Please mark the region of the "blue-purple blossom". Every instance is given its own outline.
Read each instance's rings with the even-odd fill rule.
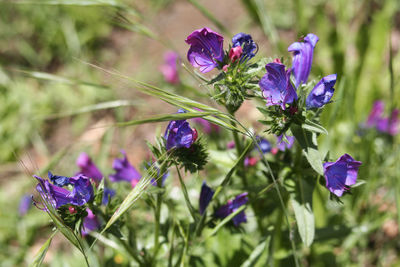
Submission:
[[[356,183],[358,171],[359,168],[362,163],[359,161],[355,161],[349,154],[345,154],[339,158],[336,162],[327,162],[323,164],[324,171],[324,175],[326,180],[326,186],[329,190],[331,192],[340,198],[346,190],[348,190],[350,185],[354,185]]]
[[[189,123],[185,120],[176,120],[169,123],[165,132],[164,137],[166,141],[166,149],[168,150],[175,147],[179,148],[183,147],[188,148],[194,143],[197,138],[197,130],[190,128]],[[184,110],[180,109],[177,113],[184,113]]]
[[[19,214],[20,216],[24,216],[29,210],[32,206],[32,196],[30,195],[25,195],[23,196],[22,196],[20,201],[19,208]]]
[[[295,137],[293,136],[286,136],[286,140],[284,140],[283,136],[285,135],[279,135],[281,136],[277,136],[277,148],[281,151],[286,151],[284,150],[289,149],[293,146],[295,139]]]
[[[399,109],[393,109],[389,117],[383,117],[384,109],[384,105],[383,101],[375,101],[372,109],[369,115],[365,126],[369,128],[374,127],[380,132],[386,133],[390,135],[394,136],[398,134],[400,130],[400,126]]]
[[[107,205],[109,201],[109,199],[110,199],[116,194],[115,190],[114,190],[110,188],[105,187],[103,192],[102,205]]]
[[[255,54],[257,51],[257,47],[256,43],[252,39],[251,35],[243,33],[237,33],[232,39],[232,47],[242,46],[242,52],[241,56],[242,60],[250,59],[255,56]]]
[[[308,96],[306,100],[306,106],[308,109],[313,108],[319,108],[330,102],[334,92],[334,86],[336,82],[337,75],[335,74],[331,74],[321,79],[312,90]]]
[[[289,104],[296,100],[297,100],[297,94],[290,81],[290,70],[285,70],[285,65],[278,63],[270,63],[265,66],[267,73],[263,76],[259,83],[263,96],[266,100],[267,106],[280,105],[283,110],[285,110],[287,102]]]
[[[292,44],[288,47],[288,51],[293,53],[293,62],[292,71],[294,75],[296,88],[303,83],[307,83],[308,77],[310,73],[312,64],[313,56],[313,51],[319,39],[315,34],[310,33],[304,38],[304,42],[296,42]]]
[[[69,183],[73,186],[72,192],[64,188],[51,184],[47,179],[45,180],[37,176],[33,176],[40,182],[36,186],[36,190],[38,191],[42,198],[46,200],[56,209],[64,205],[69,204],[80,206],[84,205],[92,199],[94,195],[92,184],[90,182],[89,178],[79,173],[78,175],[69,179]]]
[[[257,141],[258,145],[260,148],[262,153],[264,154],[270,152],[272,148],[272,146],[270,142],[264,138],[260,137],[257,137]]]
[[[237,196],[232,200],[228,200],[227,204],[222,206],[216,211],[215,216],[220,218],[224,218],[235,212],[237,209],[248,202],[248,198],[247,197],[248,193],[246,192]],[[235,226],[238,226],[240,223],[247,222],[246,216],[243,210],[235,216],[232,220]]]
[[[109,177],[112,182],[126,181],[132,184],[132,187],[138,183],[141,177],[141,175],[130,163],[125,152],[126,151],[121,150],[121,154],[123,155],[123,159],[117,158],[115,159],[113,163],[113,168],[116,172],[115,174],[111,174]]]
[[[87,235],[91,232],[100,228],[100,223],[96,215],[93,214],[92,209],[91,211],[88,207],[86,210],[88,214],[83,220],[83,227],[81,231],[82,235],[85,236]]]
[[[68,185],[70,183],[69,180],[71,178],[64,176],[53,175],[49,170],[48,172],[48,177],[53,184],[57,186],[62,187]]]
[[[76,162],[76,163],[80,169],[79,173],[77,174],[82,174],[92,179],[97,183],[101,181],[104,176],[103,175],[98,168],[93,162],[91,158],[84,152],[82,152],[78,158]]]
[[[215,32],[210,29],[205,27],[194,31],[189,35],[185,41],[190,45],[190,49],[188,50],[187,57],[188,61],[195,67],[198,67],[201,72],[205,73],[210,71],[219,65],[218,62],[222,62],[224,57],[223,42],[224,38],[219,34]]]
[[[199,211],[201,215],[203,215],[213,196],[215,192],[208,186],[207,185],[205,181],[203,181],[200,194],[199,203]]]

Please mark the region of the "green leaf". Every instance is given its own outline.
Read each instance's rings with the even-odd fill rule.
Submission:
[[[42,263],[48,250],[52,240],[54,236],[58,231],[56,230],[42,246],[38,252],[35,256],[33,261],[30,265],[30,267],[37,267],[41,266]]]
[[[323,176],[324,173],[321,156],[318,150],[316,138],[316,134],[312,132],[306,131],[303,128],[296,124],[292,124],[290,128],[297,141],[298,141],[308,161],[313,169],[319,174]]]
[[[313,190],[315,186],[315,181],[311,178],[301,178],[297,183],[295,192],[291,193],[290,198],[290,202],[292,206],[294,211],[299,233],[302,241],[308,248],[311,245],[314,239],[315,233],[315,222],[314,215],[312,209],[312,198]]]
[[[321,125],[311,121],[307,119],[302,125],[302,128],[309,131],[316,133],[319,133],[328,135],[328,131],[323,127]]]
[[[271,238],[269,235],[267,238],[254,248],[253,252],[251,253],[249,257],[246,261],[242,263],[241,267],[246,267],[255,266],[263,253],[264,252],[268,253],[269,247],[270,242]]]

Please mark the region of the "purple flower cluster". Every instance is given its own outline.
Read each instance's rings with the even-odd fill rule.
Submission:
[[[383,101],[376,101],[373,105],[373,107],[369,115],[366,123],[366,127],[370,128],[375,126],[377,130],[384,133],[394,136],[398,134],[400,130],[400,126],[399,109],[394,109],[391,113],[389,117],[385,117],[383,116],[384,110],[384,105]]]
[[[292,69],[286,70],[285,65],[281,64],[279,60],[275,62],[267,64],[265,68],[267,72],[262,78],[259,83],[263,96],[266,100],[266,106],[272,106],[277,105],[281,106],[282,110],[285,110],[287,104],[291,104],[298,99],[296,91],[293,87],[290,80],[290,73],[294,74],[296,88],[298,88],[301,84],[306,83],[311,70],[314,48],[319,38],[313,34],[308,34],[304,39],[304,43],[296,42],[289,46],[288,51],[294,53]],[[332,74],[321,79],[311,91],[306,100],[306,105],[307,109],[315,108],[319,108],[330,102],[334,92],[334,86],[336,82],[337,74]]]
[[[253,40],[251,36],[251,35],[244,33],[237,33],[232,39],[232,46],[233,48],[238,47],[242,47],[241,60],[248,60],[254,57],[256,52],[257,52],[257,45]]]

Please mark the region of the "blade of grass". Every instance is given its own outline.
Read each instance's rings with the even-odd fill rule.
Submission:
[[[33,261],[30,265],[30,267],[37,267],[41,266],[42,263],[50,246],[52,240],[55,235],[58,231],[56,230],[42,246],[38,252],[35,256]]]

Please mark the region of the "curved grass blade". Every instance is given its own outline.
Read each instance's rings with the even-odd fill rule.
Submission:
[[[55,235],[58,231],[56,230],[42,246],[38,252],[35,256],[33,262],[28,266],[33,267],[37,267],[41,266],[42,263],[50,246],[52,240]]]
[[[256,266],[264,251],[267,255],[268,254],[270,241],[271,241],[271,236],[268,236],[267,238],[254,248],[253,252],[250,255],[246,261],[242,263],[241,267],[247,267]],[[268,257],[268,255],[264,256],[267,257]]]

